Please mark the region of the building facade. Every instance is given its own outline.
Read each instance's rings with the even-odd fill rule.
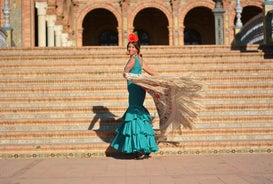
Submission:
[[[263,12],[264,0],[156,0],[68,0],[9,0],[10,13],[9,17],[12,30],[12,39],[15,47],[30,47],[81,46],[96,46],[113,45],[124,46],[127,42],[127,37],[130,32],[136,31],[138,34],[143,45],[169,45],[173,46],[190,45],[209,45],[217,44],[230,45],[234,40],[236,22],[241,22],[243,26],[250,20]],[[0,17],[1,28],[5,23],[6,19],[2,13]],[[4,9],[6,0],[1,0],[0,8]],[[238,12],[238,7],[241,7],[242,12]]]

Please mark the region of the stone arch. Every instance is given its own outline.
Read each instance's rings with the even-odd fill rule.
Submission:
[[[118,24],[117,31],[118,29],[119,45],[122,45],[122,35],[120,29],[121,31],[122,25],[122,19],[120,11],[116,7],[109,3],[97,3],[89,2],[83,9],[79,9],[80,14],[77,16],[76,31],[76,40],[77,46],[82,46],[82,37],[83,29],[82,24],[86,15],[91,11],[97,9],[105,9],[109,11],[114,15],[117,20]]]
[[[134,28],[133,23],[134,25],[134,20],[138,13],[142,10],[146,8],[155,8],[163,12],[167,18],[169,27],[169,45],[173,45],[173,33],[172,35],[173,29],[173,18],[172,14],[171,7],[168,8],[168,7],[160,3],[156,2],[148,2],[144,3],[139,3],[135,6],[130,8],[128,15],[127,32],[132,32]]]
[[[259,7],[255,6],[246,6],[243,8],[242,17],[241,19],[243,24],[245,24],[252,18],[256,16],[261,13],[262,13],[263,9]]]
[[[184,21],[187,14],[189,12],[193,9],[199,7],[203,7],[213,10],[215,6],[215,3],[209,0],[202,0],[200,1],[190,1],[192,2],[186,5],[188,6],[181,6],[178,11],[178,23],[179,29],[178,33],[179,41],[179,45],[184,45]]]
[[[228,25],[227,29],[225,26],[224,35],[225,33],[226,37],[230,38],[227,44],[231,44],[233,42],[235,33],[234,30],[234,21],[236,18],[236,13],[235,9],[237,5],[235,1],[233,4],[229,1],[224,1],[223,4],[223,8],[228,11],[228,14],[225,15],[225,18],[228,19]],[[257,0],[255,1],[252,0],[248,1],[240,1],[240,4],[242,8],[246,7],[247,6],[255,6],[263,9],[263,6],[264,0]],[[229,5],[232,4],[232,6]]]

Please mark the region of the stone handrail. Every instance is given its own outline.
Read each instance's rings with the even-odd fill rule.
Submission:
[[[0,28],[0,47],[7,47],[7,41],[6,43],[7,34],[5,30],[1,27]]]
[[[264,37],[263,28],[264,24],[263,26],[263,13],[260,14],[254,17],[246,24],[244,26],[241,30],[236,36],[236,45],[240,45],[257,44],[262,44],[263,42]]]

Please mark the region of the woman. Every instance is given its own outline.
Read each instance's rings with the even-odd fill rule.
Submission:
[[[146,95],[146,91],[141,87],[127,80],[127,87],[129,94],[129,106],[123,116],[123,121],[121,125],[116,129],[117,134],[113,140],[111,146],[116,149],[125,153],[134,153],[136,158],[141,157],[145,158],[149,158],[150,153],[158,151],[158,147],[154,136],[155,134],[151,124],[151,116],[148,111],[143,105]],[[123,76],[125,77],[127,73],[136,74],[141,74],[143,69],[147,73],[151,75],[156,75],[157,73],[148,66],[143,60],[140,56],[140,46],[137,35],[131,33],[128,39],[127,52],[130,57],[124,69]]]

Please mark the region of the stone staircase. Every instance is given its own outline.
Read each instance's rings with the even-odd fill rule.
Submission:
[[[79,48],[13,48],[0,50],[0,141],[0,159],[21,158],[62,158],[71,157],[84,158],[100,156],[106,156],[106,153],[114,153],[108,146],[115,134],[114,131],[127,107],[127,93],[126,84],[121,74],[127,59],[124,47],[83,47]],[[162,75],[189,75],[207,84],[202,102],[205,108],[199,113],[199,119],[193,130],[184,130],[180,133],[175,133],[166,140],[159,142],[160,150],[153,155],[220,154],[235,153],[273,153],[273,56],[273,52],[261,50],[256,44],[245,48],[232,49],[228,46],[188,46],[182,47],[148,46],[141,48],[145,60]],[[151,97],[147,95],[145,105],[155,118],[153,122],[154,128],[158,129],[158,117]]]

